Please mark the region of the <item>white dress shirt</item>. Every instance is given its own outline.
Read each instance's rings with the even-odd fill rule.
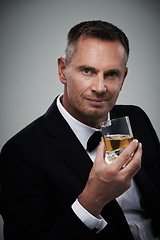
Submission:
[[[136,240],[157,240],[160,238],[154,238],[151,225],[151,219],[146,217],[145,210],[141,207],[140,202],[140,194],[138,189],[133,179],[132,179],[130,188],[120,196],[116,199],[121,207],[123,211],[135,239]],[[97,148],[91,152],[89,152],[86,150],[87,146],[87,142],[89,138],[95,131],[100,130],[91,127],[80,122],[74,118],[65,110],[60,101],[62,95],[57,98],[57,106],[60,112],[67,122],[77,137],[93,162],[96,156]],[[96,228],[98,234],[108,223],[100,216],[97,218],[90,214],[87,210],[83,208],[81,204],[77,200],[73,203],[72,208],[75,213],[85,225],[91,229]],[[108,119],[110,119],[110,114],[108,114]]]

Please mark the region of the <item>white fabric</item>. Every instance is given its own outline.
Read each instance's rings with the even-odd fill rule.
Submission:
[[[97,229],[96,233],[99,233],[107,224],[105,220],[99,215],[99,218],[97,218],[92,215],[84,208],[83,207],[78,201],[77,199],[73,204],[72,207],[73,210],[76,214],[86,226],[92,230],[95,229]]]

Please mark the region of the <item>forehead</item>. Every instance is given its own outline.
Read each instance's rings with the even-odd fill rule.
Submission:
[[[127,58],[126,53],[124,48],[120,41],[107,41],[95,38],[88,37],[84,39],[83,38],[79,38],[79,39],[76,46],[76,50],[73,55],[72,58],[71,62],[74,61],[90,61],[88,62],[100,61],[101,63],[105,61],[105,62],[112,61],[119,61],[124,63],[125,62],[126,64]]]

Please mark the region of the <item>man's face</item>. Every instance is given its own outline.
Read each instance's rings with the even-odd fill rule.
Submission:
[[[76,50],[72,57],[70,65],[67,67],[63,58],[58,59],[59,67],[59,74],[61,82],[64,84],[64,91],[63,104],[67,111],[74,117],[78,120],[84,123],[93,127],[99,127],[99,123],[107,119],[107,113],[112,109],[115,104],[127,73],[126,64],[126,54],[123,45],[118,41],[113,42],[109,41],[104,41],[94,38],[90,38],[82,39],[80,38],[77,44]]]

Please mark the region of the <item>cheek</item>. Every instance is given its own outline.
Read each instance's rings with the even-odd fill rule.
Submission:
[[[81,75],[73,74],[75,75],[71,74],[74,76],[70,77],[70,75],[67,80],[67,90],[68,94],[72,94],[73,95],[77,98],[87,91],[88,87],[87,81],[85,81]]]
[[[78,102],[79,97],[81,94],[81,84],[80,84],[78,80],[77,82],[75,78],[74,81],[72,79],[68,79],[67,84],[67,93],[69,98],[71,102]]]
[[[113,84],[113,82],[110,86],[110,87],[107,88],[108,92],[110,96],[110,105],[113,107],[115,104],[119,95],[120,89],[121,87],[120,86],[122,85],[118,84]]]
[[[119,92],[121,88],[121,84],[117,84],[112,82],[113,83],[109,83],[107,86],[108,93],[109,91],[111,95],[117,95]]]

